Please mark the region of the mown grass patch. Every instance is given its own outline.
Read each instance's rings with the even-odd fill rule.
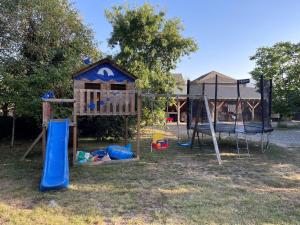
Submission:
[[[42,166],[38,146],[37,153],[31,154],[29,159],[23,162],[18,161],[21,155],[29,144],[22,142],[13,150],[1,144],[0,173],[0,224],[167,224],[299,224],[300,218],[300,180],[299,176],[300,154],[299,149],[290,151],[274,146],[263,155],[255,144],[251,144],[251,157],[244,154],[239,158],[234,150],[234,144],[226,140],[221,145],[223,164],[219,166],[210,145],[193,149],[177,147],[175,139],[171,141],[171,147],[165,152],[150,152],[148,139],[143,139],[142,157],[140,161],[123,164],[103,165],[95,167],[70,167],[70,178],[71,184],[68,190],[40,193],[38,187],[42,170]],[[82,142],[81,147],[92,149],[102,147],[98,142],[89,143]]]

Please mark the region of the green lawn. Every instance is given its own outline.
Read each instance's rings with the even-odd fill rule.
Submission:
[[[177,147],[175,143],[165,152],[149,152],[149,146],[143,143],[142,157],[140,161],[114,165],[103,165],[95,167],[74,167],[70,169],[70,176],[71,184],[69,190],[41,193],[38,190],[42,167],[39,153],[31,154],[28,160],[20,163],[19,159],[31,142],[17,143],[16,148],[12,150],[3,143],[0,147],[1,151],[0,164],[0,224],[148,224],[300,224],[300,167],[300,148],[292,151],[271,146],[270,152],[263,154],[258,151],[259,147],[252,145],[251,158],[243,154],[240,159],[232,150],[233,146],[227,143],[221,144],[223,162],[223,166],[218,166],[211,146],[191,150]],[[96,147],[97,143],[90,143],[89,147]]]

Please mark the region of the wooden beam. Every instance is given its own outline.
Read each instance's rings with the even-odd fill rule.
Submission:
[[[221,158],[218,145],[216,137],[214,128],[210,112],[208,101],[206,96],[205,95],[204,100],[205,106],[208,119],[211,132],[213,143],[219,165],[222,164]]]
[[[181,104],[179,108],[181,109],[186,103],[186,101],[184,101],[182,105]]]
[[[11,142],[10,147],[12,148],[14,146],[15,134],[15,127],[16,115],[16,111],[14,106],[13,113],[12,128]]]
[[[124,120],[125,124],[124,123],[125,126],[125,145],[129,144],[128,143],[128,116],[125,116],[125,122]]]
[[[177,110],[177,120],[179,124],[180,122],[180,107],[181,109],[180,105],[180,101],[179,100],[176,108]]]
[[[145,93],[141,93],[141,96],[144,97],[187,97],[191,98],[195,97],[196,98],[203,97],[203,95],[201,94],[178,94],[180,95],[174,94],[159,94]]]
[[[137,159],[141,158],[140,157],[140,144],[141,132],[140,134],[141,129],[140,125],[141,121],[141,117],[142,103],[142,97],[139,93],[138,95],[137,100],[137,129],[136,146],[137,150],[136,155],[137,153]]]
[[[247,101],[248,106],[250,107],[252,120],[256,119],[254,118],[255,116],[255,108],[257,108],[257,107],[260,103],[260,101],[259,101],[254,105],[253,105]]]
[[[24,154],[21,159],[21,161],[23,161],[31,151],[34,147],[39,141],[42,137],[43,133],[43,131],[42,131],[30,146]]]
[[[222,103],[221,101],[219,105],[217,102],[217,109],[220,109],[223,105],[225,102],[223,100]]]
[[[58,99],[52,98],[54,99],[43,99],[44,102],[59,103],[71,103],[75,102],[75,99]]]
[[[76,113],[73,112],[73,151],[72,158],[73,166],[76,162],[77,146],[77,140],[78,142],[77,137],[78,139],[77,134],[77,117]],[[76,104],[74,104],[74,112],[76,109]]]
[[[133,158],[131,159],[115,160],[107,161],[103,161],[89,162],[81,164],[77,163],[77,162],[74,164],[75,166],[90,167],[102,165],[120,164],[131,162],[134,162],[140,160],[137,158]]]
[[[91,114],[91,110],[89,106],[91,102],[91,97],[90,99],[91,95],[91,91],[88,90],[86,93],[87,95],[87,102],[86,109],[88,114]]]
[[[45,160],[46,148],[46,133],[47,131],[46,126],[43,126],[42,129],[42,149],[43,161]]]

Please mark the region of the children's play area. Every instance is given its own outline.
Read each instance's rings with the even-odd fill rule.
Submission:
[[[300,16],[300,0],[280,1],[226,1],[116,0],[108,1],[90,0],[0,0],[0,225],[232,225],[300,225]]]
[[[269,136],[272,131],[271,119],[272,86],[270,80],[264,80],[263,75],[256,87],[252,88],[255,99],[248,99],[247,79],[239,80],[235,83],[223,83],[222,78],[216,74],[215,78],[199,84],[188,81],[185,94],[160,94],[138,91],[135,83],[137,78],[111,60],[103,59],[84,68],[73,74],[73,99],[57,99],[51,90],[42,96],[42,131],[23,153],[24,146],[12,154],[23,154],[20,168],[10,163],[10,158],[2,158],[6,163],[2,164],[0,174],[7,173],[14,178],[13,171],[23,169],[15,188],[22,188],[24,197],[16,197],[18,191],[8,188],[3,193],[27,204],[35,209],[30,211],[27,219],[15,222],[19,224],[26,223],[40,213],[49,220],[49,224],[80,223],[97,223],[117,224],[121,221],[136,224],[153,222],[177,224],[197,224],[204,220],[213,223],[224,222],[224,218],[214,212],[221,210],[228,215],[228,221],[242,222],[236,218],[243,217],[245,223],[278,222],[276,215],[280,215],[279,223],[298,220],[294,202],[281,200],[284,195],[296,199],[298,181],[295,168],[299,162],[298,152],[288,152],[274,145],[269,145]],[[85,140],[80,136],[78,118],[83,117],[99,117],[104,120],[109,117],[123,117],[124,135],[121,142],[111,143]],[[187,124],[181,124],[169,116],[168,106],[177,105],[182,98],[186,103]],[[65,118],[56,118],[54,109],[58,104],[71,108],[72,115]],[[143,110],[149,109],[152,124],[142,124]],[[270,217],[270,204],[288,208],[286,212],[275,210],[275,216]],[[159,103],[165,105],[164,118],[159,117],[154,110]],[[134,135],[129,139],[129,118],[134,118]],[[38,197],[49,204],[43,209],[34,203]],[[6,216],[22,218],[23,209]],[[42,176],[36,173],[42,159]],[[251,136],[259,137],[259,142],[248,141]],[[0,205],[0,210],[8,210],[7,205]],[[276,175],[285,173],[285,180]],[[11,183],[4,178],[4,187]],[[197,206],[200,202],[204,204],[201,209]],[[191,218],[190,214],[201,216]],[[238,204],[243,204],[245,208],[240,208]],[[3,196],[6,202],[12,201]],[[33,182],[28,187],[27,182]],[[133,214],[127,215],[128,210]],[[267,187],[268,191],[261,191]],[[203,195],[207,200],[203,202]],[[224,195],[229,196],[227,201]]]
[[[244,149],[250,154],[247,136],[261,134],[261,149],[263,153],[268,147],[268,138],[264,142],[264,135],[268,135],[273,130],[271,126],[271,112],[272,80],[264,80],[262,75],[256,91],[258,96],[256,106],[258,108],[255,119],[252,115],[250,119],[246,115],[251,105],[247,103],[247,89],[246,85],[250,79],[239,80],[235,83],[223,83],[218,81],[218,75],[215,76],[215,80],[196,84],[187,83],[187,93],[183,95],[144,93],[138,92],[135,85],[136,77],[109,59],[104,59],[87,66],[73,74],[74,99],[57,99],[51,91],[45,94],[42,99],[43,117],[42,132],[28,149],[22,159],[24,159],[38,141],[42,138],[42,147],[44,167],[40,188],[43,191],[67,188],[69,184],[69,151],[70,129],[72,133],[72,165],[86,165],[93,166],[112,163],[120,163],[134,161],[140,159],[142,102],[150,102],[153,121],[157,121],[154,114],[154,105],[163,100],[166,102],[166,116],[168,112],[168,108],[172,100],[176,101],[180,98],[186,98],[187,106],[187,123],[186,127],[188,139],[184,142],[180,141],[180,133],[177,134],[177,145],[182,148],[193,149],[196,138],[201,148],[200,135],[210,135],[218,164],[222,164],[220,149],[217,137],[218,133],[220,138],[222,133],[234,134],[236,143],[236,151],[240,156],[240,149]],[[109,145],[103,148],[88,152],[78,149],[78,128],[77,119],[82,116],[92,117],[101,116],[104,121],[106,116],[124,116],[124,137],[125,145]],[[161,152],[168,150],[170,145],[167,134],[168,123],[172,122],[167,117],[161,121],[162,126],[156,128],[153,122],[151,134],[150,152],[155,151]],[[72,118],[65,118],[53,119],[52,104],[72,104]],[[132,144],[128,140],[128,116],[134,116],[136,120],[136,134],[134,150]],[[217,109],[228,104],[235,106],[227,111],[227,116],[219,117],[225,113]],[[244,142],[244,148],[240,146],[240,141]],[[241,141],[240,136],[244,137]],[[191,129],[192,135],[189,134]],[[179,125],[177,120],[177,128]]]

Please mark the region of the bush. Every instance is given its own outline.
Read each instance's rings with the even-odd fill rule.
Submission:
[[[78,123],[79,135],[82,137],[94,137],[101,141],[105,141],[112,140],[117,141],[124,138],[125,134],[125,118],[122,116],[106,116],[104,117],[98,116],[96,117],[82,117],[78,118]],[[132,137],[135,130],[135,117],[129,117],[128,120],[128,137],[130,138]]]
[[[39,133],[41,131],[41,127],[37,125],[39,124],[38,123],[34,118],[30,117],[17,117],[15,123],[15,138],[18,139],[32,139],[36,137]],[[12,129],[12,124],[13,118],[11,117],[0,117],[0,128],[1,126],[0,133],[0,139],[10,138],[11,137]]]
[[[94,137],[101,141],[107,141],[111,140],[116,141],[123,139],[125,135],[125,118],[122,116],[108,116],[102,117],[99,116],[95,117],[78,117],[78,129],[80,137]],[[15,127],[15,139],[33,139],[37,137],[41,130],[40,122],[35,120],[33,117],[17,117]],[[11,138],[12,128],[12,117],[0,117],[0,139],[7,139]],[[136,128],[136,118],[131,115],[128,119],[128,138],[132,138]]]

